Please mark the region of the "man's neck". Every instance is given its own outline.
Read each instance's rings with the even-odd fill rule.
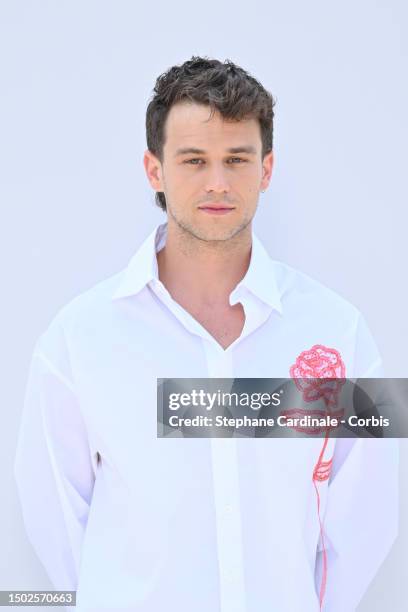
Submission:
[[[157,255],[159,277],[170,293],[176,301],[187,302],[208,307],[224,307],[229,305],[229,295],[244,276],[249,266],[252,242],[252,232],[250,224],[236,236],[231,239],[223,241],[205,241],[198,239],[188,232],[169,222],[167,229],[166,245]]]

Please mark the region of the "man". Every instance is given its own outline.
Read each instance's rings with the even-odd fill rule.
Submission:
[[[16,475],[27,532],[56,589],[77,589],[77,610],[103,610],[203,612],[316,612],[347,612],[354,610],[392,545],[397,533],[397,448],[394,440],[331,439],[322,474],[315,471],[323,439],[161,439],[156,436],[156,378],[261,378],[286,377],[308,357],[318,364],[333,358],[344,377],[373,377],[381,374],[379,354],[360,312],[333,292],[280,262],[272,261],[251,229],[260,193],[268,188],[272,172],[273,99],[261,84],[236,64],[195,57],[159,76],[146,114],[147,148],[144,161],[147,177],[167,218],[138,249],[126,269],[80,295],[60,311],[35,345],[16,457]]]

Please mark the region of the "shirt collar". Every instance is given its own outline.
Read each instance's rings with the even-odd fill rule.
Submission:
[[[136,294],[152,281],[158,279],[158,268],[156,254],[165,244],[167,232],[167,222],[155,227],[131,259],[121,278],[120,282],[112,296],[113,300],[131,296]],[[280,313],[282,313],[282,304],[274,270],[273,261],[256,235],[252,232],[252,248],[250,264],[246,274],[230,295],[230,304],[236,303],[242,289],[246,289]]]

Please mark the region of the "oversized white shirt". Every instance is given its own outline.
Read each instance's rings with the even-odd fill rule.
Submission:
[[[349,378],[381,376],[380,356],[359,310],[324,286],[281,262],[273,261],[254,233],[249,270],[230,295],[230,305],[241,302],[246,314],[242,334],[225,350],[192,316],[176,303],[158,278],[156,252],[165,245],[167,224],[163,223],[150,234],[123,271],[97,284],[62,308],[36,343],[31,363],[15,462],[15,473],[27,534],[55,589],[77,590],[77,612],[125,610],[129,612],[318,612],[322,570],[322,540],[312,473],[322,446],[322,438],[292,439],[223,439],[189,438],[165,439],[157,437],[157,378],[286,378],[298,355],[318,343],[339,351]],[[330,478],[318,485],[328,564],[324,612],[353,612],[392,545],[398,529],[398,440],[354,439],[329,440],[328,454],[334,458]]]

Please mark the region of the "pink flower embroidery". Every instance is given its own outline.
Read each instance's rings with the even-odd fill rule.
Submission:
[[[341,388],[345,381],[345,366],[338,351],[316,343],[311,349],[301,352],[296,361],[290,368],[290,375],[294,380],[297,387],[303,394],[303,399],[308,402],[315,401],[322,398],[326,407],[326,414],[333,414],[332,408],[337,406],[339,393]],[[324,455],[327,445],[330,428],[327,428],[324,443],[313,471],[312,479],[317,498],[317,510],[323,549],[323,570],[319,596],[320,609],[322,611],[327,579],[327,557],[323,524],[320,512],[320,497],[317,483],[326,481],[330,478],[333,457],[324,461]],[[299,413],[307,413],[300,409]]]
[[[342,360],[339,352],[335,349],[326,347],[320,344],[315,344],[311,349],[301,352],[296,361],[290,368],[290,375],[295,381],[297,388],[303,392],[303,399],[308,402],[316,401],[322,398],[324,400],[327,407],[336,405],[338,397],[341,387],[344,383],[345,371],[345,366]]]

